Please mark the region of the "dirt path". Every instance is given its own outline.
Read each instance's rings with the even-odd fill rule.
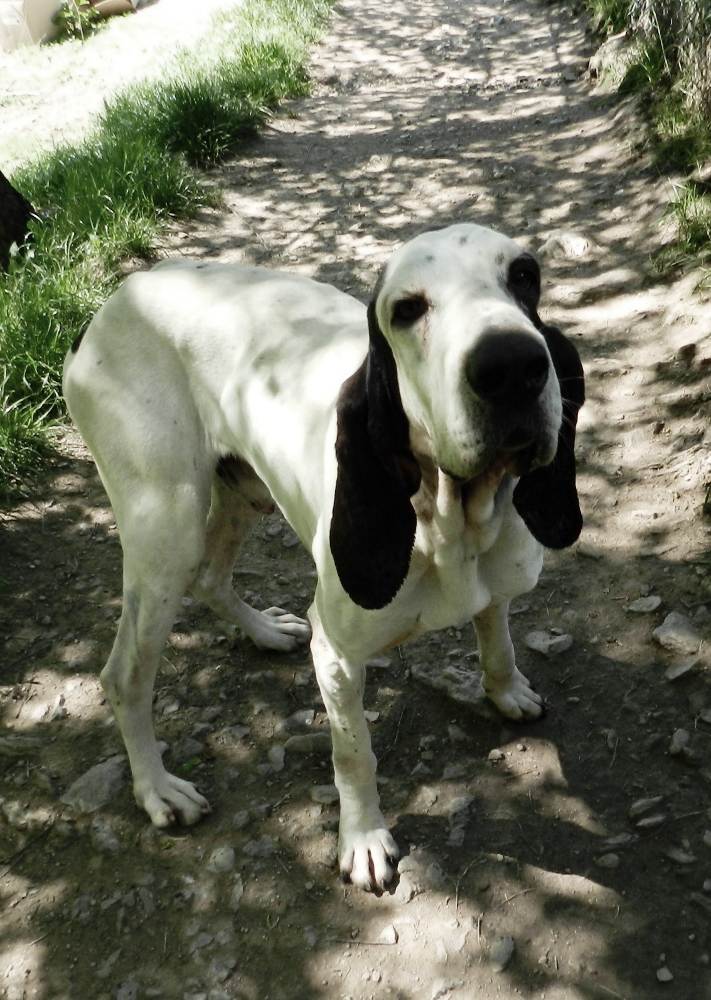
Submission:
[[[594,95],[579,75],[589,53],[581,28],[559,7],[518,0],[503,4],[348,0],[337,7],[330,34],[315,55],[316,94],[288,110],[223,176],[227,207],[174,232],[167,252],[286,266],[337,284],[365,297],[392,246],[423,229],[466,219],[496,226],[537,251],[556,229],[585,239],[541,253],[545,280],[543,314],[577,338],[587,371],[589,400],[582,417],[580,486],[587,526],[577,549],[549,559],[539,589],[518,604],[513,624],[520,663],[546,697],[550,711],[541,723],[514,729],[490,712],[473,713],[412,679],[420,665],[471,663],[472,629],[432,636],[371,669],[366,689],[387,817],[407,854],[396,894],[376,899],[339,885],[334,874],[336,811],[329,801],[330,764],[312,737],[311,753],[279,752],[293,733],[314,737],[326,722],[309,665],[302,655],[276,657],[257,652],[188,600],[171,637],[156,697],[160,731],[174,763],[195,778],[216,807],[211,819],[187,834],[156,835],[134,808],[119,760],[116,789],[102,810],[86,817],[60,805],[57,797],[91,765],[122,751],[95,677],[110,647],[120,595],[120,551],[111,514],[87,455],[70,432],[44,489],[5,521],[2,626],[7,637],[1,712],[11,734],[0,746],[7,768],[2,782],[0,996],[56,998],[246,998],[250,1000],[532,997],[549,1000],[694,1000],[711,997],[711,694],[707,653],[685,658],[659,649],[650,634],[670,610],[687,614],[700,635],[709,635],[708,523],[702,517],[710,346],[694,276],[662,285],[650,270],[649,253],[660,243],[663,184],[632,151],[629,113]],[[312,592],[312,569],[288,528],[273,516],[260,525],[242,560],[241,582],[262,606],[280,602],[303,614]],[[571,650],[547,661],[525,647],[523,638],[532,628],[559,629],[575,638]],[[643,596],[662,599],[649,614],[625,610]],[[673,682],[664,672],[690,659],[695,665]],[[507,965],[502,958],[509,936],[515,949]]]

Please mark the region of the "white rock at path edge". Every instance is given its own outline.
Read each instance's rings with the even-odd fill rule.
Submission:
[[[552,635],[543,631],[535,630],[525,635],[525,643],[527,647],[546,656],[557,655],[570,649],[573,643],[573,638],[570,634]]]
[[[683,655],[693,655],[698,651],[701,641],[701,637],[689,619],[679,612],[671,612],[664,620],[661,626],[653,630],[652,635],[656,642],[664,648]]]
[[[116,755],[90,769],[73,783],[61,797],[61,802],[83,813],[94,812],[116,797],[123,788],[126,772],[126,758],[122,755]]]

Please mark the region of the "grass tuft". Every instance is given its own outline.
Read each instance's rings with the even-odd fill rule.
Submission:
[[[134,85],[108,103],[94,133],[79,145],[61,147],[22,167],[11,180],[34,205],[42,220],[33,223],[31,247],[0,278],[0,495],[16,493],[18,479],[40,464],[46,447],[46,429],[64,413],[61,391],[61,369],[67,348],[116,285],[118,264],[127,257],[150,258],[162,226],[172,217],[189,217],[201,205],[215,202],[216,196],[195,169],[214,165],[238,148],[241,140],[258,130],[281,100],[304,94],[308,90],[307,53],[329,10],[329,0],[247,0],[244,6],[216,17],[211,36],[203,40],[199,54],[183,50],[176,58],[173,72],[161,81]]]

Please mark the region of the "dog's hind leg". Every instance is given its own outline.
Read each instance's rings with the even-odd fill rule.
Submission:
[[[308,622],[279,608],[273,607],[261,612],[244,602],[234,590],[232,579],[234,563],[240,546],[258,514],[271,511],[274,505],[266,488],[247,463],[231,458],[228,465],[223,465],[213,479],[211,504],[207,527],[205,555],[192,591],[197,598],[205,603],[221,618],[237,626],[260,648],[289,651],[308,641],[310,634]]]
[[[176,821],[190,826],[209,810],[209,804],[192,784],[166,772],[155,737],[152,718],[153,688],[161,654],[181,599],[194,579],[204,550],[204,537],[209,497],[209,470],[201,483],[198,475],[187,481],[133,481],[127,490],[125,481],[117,490],[105,480],[119,525],[124,553],[124,585],[122,614],[113,648],[100,679],[116,716],[130,760],[135,798],[157,827],[164,827]]]

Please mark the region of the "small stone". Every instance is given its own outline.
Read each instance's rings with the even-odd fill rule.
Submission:
[[[412,677],[418,682],[444,693],[456,703],[463,705],[479,715],[489,719],[494,718],[494,709],[488,702],[483,688],[481,671],[452,663],[444,666],[435,658],[424,662],[413,662],[411,669]]]
[[[268,759],[274,771],[278,772],[284,769],[285,763],[285,747],[282,745],[276,745],[268,751]]]
[[[110,820],[104,817],[96,816],[92,822],[90,830],[90,835],[93,846],[100,852],[109,854],[118,853],[121,848],[121,844]]]
[[[705,879],[702,886],[703,892],[711,895],[711,879]]]
[[[249,841],[242,849],[243,853],[251,857],[265,858],[273,855],[276,848],[275,840],[271,837],[266,835],[261,838]]]
[[[674,731],[669,746],[669,751],[670,755],[676,756],[682,753],[688,747],[691,738],[690,733],[685,729],[681,728]]]
[[[384,944],[393,945],[397,943],[399,938],[397,930],[393,924],[389,924],[384,927],[377,939]]]
[[[235,850],[230,846],[224,846],[214,849],[208,860],[207,866],[207,870],[214,873],[225,873],[234,869],[236,861]]]
[[[666,617],[661,625],[652,632],[653,637],[658,644],[672,652],[687,656],[693,655],[697,653],[700,645],[701,639],[693,624],[686,616],[676,612],[671,612]]]
[[[666,680],[672,682],[677,680],[690,672],[698,662],[697,657],[691,657],[669,667],[664,674]]]
[[[116,755],[90,769],[70,786],[61,798],[61,802],[83,813],[94,812],[117,797],[125,786],[126,758],[122,755]]]
[[[329,732],[314,732],[314,733],[295,735],[290,737],[285,744],[285,749],[287,753],[327,755],[331,753],[332,749],[332,744],[331,737]]]
[[[526,635],[524,640],[527,647],[546,656],[550,656],[557,655],[570,649],[573,644],[573,638],[570,634],[552,635],[547,632],[535,630]]]
[[[376,722],[380,717],[380,712],[373,710],[364,710],[364,716],[368,722]]]
[[[635,819],[659,805],[663,800],[663,795],[651,797],[636,799],[630,807],[628,815],[631,819]]]
[[[691,853],[681,848],[672,846],[665,850],[665,856],[671,860],[678,864],[687,865],[696,862],[696,857]]]
[[[637,828],[642,829],[651,829],[661,825],[666,821],[666,815],[662,813],[657,813],[641,818],[636,824]]]
[[[495,940],[491,946],[488,953],[489,960],[495,972],[502,972],[507,966],[513,957],[515,945],[513,937],[505,936]]]
[[[384,656],[377,656],[366,661],[366,667],[372,667],[380,669],[384,669],[389,668],[392,664],[391,658]]]
[[[311,799],[315,802],[326,805],[332,804],[338,801],[339,795],[337,788],[333,785],[317,785],[310,788],[309,792]]]
[[[467,734],[458,726],[454,724],[450,724],[448,727],[448,737],[451,743],[455,744],[464,742],[468,740]]]
[[[639,597],[626,607],[626,610],[638,614],[646,614],[655,611],[661,604],[661,597],[654,595]]]
[[[300,729],[307,728],[313,724],[315,717],[315,713],[314,709],[302,709],[291,714],[280,727],[285,729],[290,732]]]
[[[605,839],[603,843],[605,847],[611,850],[615,849],[619,849],[630,846],[632,844],[637,842],[639,838],[634,833],[623,833]]]
[[[711,848],[711,829],[706,829],[703,835],[702,840],[705,846]]]
[[[316,930],[312,927],[305,927],[303,933],[304,939],[306,943],[309,948],[314,948],[318,942],[318,934]]]
[[[235,911],[239,909],[244,891],[244,884],[241,876],[239,874],[235,876],[229,900],[230,910]]]
[[[591,241],[581,234],[567,230],[557,230],[550,233],[546,240],[539,246],[538,251],[541,255],[555,258],[572,259],[580,258],[587,255],[591,248]]]
[[[493,748],[489,753],[487,759],[491,762],[498,762],[505,759],[505,752],[498,748]]]
[[[251,818],[248,810],[241,810],[234,814],[232,821],[232,828],[237,831],[245,828],[249,823]]]
[[[619,855],[613,852],[608,852],[598,857],[595,861],[595,863],[598,867],[606,869],[614,869],[618,867],[620,862]]]
[[[674,977],[672,973],[667,966],[663,966],[656,970],[656,977],[659,982],[669,982],[673,981]]]

